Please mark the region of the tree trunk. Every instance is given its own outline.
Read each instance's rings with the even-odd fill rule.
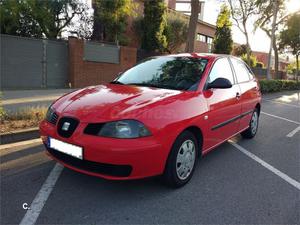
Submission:
[[[296,79],[298,82],[299,70],[299,56],[300,55],[296,54]]]
[[[277,78],[278,78],[279,64],[279,57],[278,50],[276,42],[276,40],[274,40],[273,45],[274,54],[275,60],[275,65],[274,63],[275,69],[274,67],[275,71],[275,74],[277,74]]]
[[[194,53],[194,47],[196,35],[196,31],[198,20],[198,16],[201,8],[199,0],[191,0],[191,14],[189,22],[188,33],[186,47],[186,52],[192,53],[193,51]]]
[[[248,34],[246,31],[245,35],[246,39],[246,47],[247,61],[248,66],[252,66],[251,63],[250,59],[251,51],[251,47],[250,47]]]
[[[272,51],[275,38],[275,32],[276,22],[278,10],[278,0],[274,0],[273,5],[273,12],[274,10],[273,16],[272,29],[271,38],[270,49],[268,59],[267,77],[268,80],[272,79],[271,74],[271,67]],[[277,76],[277,74],[274,75]]]
[[[94,2],[93,4],[94,14],[93,31],[91,38],[93,40],[99,41],[103,41],[105,37],[104,36],[104,27],[102,22],[98,16],[100,14],[98,14],[99,9],[98,9],[96,4]]]

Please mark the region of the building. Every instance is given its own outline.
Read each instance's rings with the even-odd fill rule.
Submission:
[[[264,65],[264,67],[268,67],[268,61],[269,53],[256,51],[252,51],[252,53],[256,58],[258,62],[262,62]],[[287,59],[280,57],[279,58],[279,63],[278,70],[281,71],[286,71],[286,68],[289,63],[288,57]],[[275,65],[275,58],[272,54],[271,61],[271,67],[274,71]]]
[[[195,52],[202,52],[204,53],[211,52],[212,48],[212,43],[216,30],[216,26],[203,21],[203,17],[205,8],[205,2],[201,1],[201,9],[199,14],[199,18],[197,28],[197,34],[195,42]],[[174,14],[178,17],[185,19],[188,25],[191,10],[190,5],[190,0],[165,0],[166,4],[168,8],[167,13],[170,14]],[[128,18],[128,27],[126,33],[130,39],[129,46],[133,47],[140,48],[140,43],[139,39],[136,35],[133,28],[133,22],[134,18]],[[143,15],[143,0],[135,0],[137,4],[137,10],[136,15]],[[185,52],[185,44],[183,44],[179,50],[179,52]]]

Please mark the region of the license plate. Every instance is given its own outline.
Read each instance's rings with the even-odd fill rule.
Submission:
[[[79,159],[83,159],[83,148],[78,146],[61,141],[53,138],[49,137],[49,147],[60,152],[64,153],[77,158]]]

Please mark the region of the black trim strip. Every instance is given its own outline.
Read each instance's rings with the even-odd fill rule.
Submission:
[[[252,113],[254,111],[252,110],[250,111],[245,112],[238,116],[232,118],[213,127],[212,126],[211,130],[215,130],[224,126],[228,125],[228,124],[233,122],[247,115]]]

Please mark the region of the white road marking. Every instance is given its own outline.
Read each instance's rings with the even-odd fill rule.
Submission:
[[[261,114],[267,115],[275,118],[287,121],[295,124],[300,125],[300,122],[295,121],[282,117],[271,114],[265,112],[261,112]]]
[[[299,190],[300,190],[300,183],[297,181],[293,179],[284,173],[275,168],[271,165],[264,161],[258,157],[241,146],[231,140],[228,142],[240,151],[263,166],[264,167],[278,176]]]
[[[34,225],[40,214],[43,208],[59,177],[64,167],[57,163],[56,164],[52,170],[36,196],[30,206],[30,209],[28,210],[20,223],[20,225]]]
[[[292,137],[299,131],[300,131],[300,126],[299,126],[296,128],[288,134],[286,136],[291,138]]]
[[[295,105],[287,103],[280,102],[275,100],[270,100],[266,99],[263,101],[273,102],[271,103],[276,103],[288,106],[298,108],[300,108],[300,106],[299,105]]]

